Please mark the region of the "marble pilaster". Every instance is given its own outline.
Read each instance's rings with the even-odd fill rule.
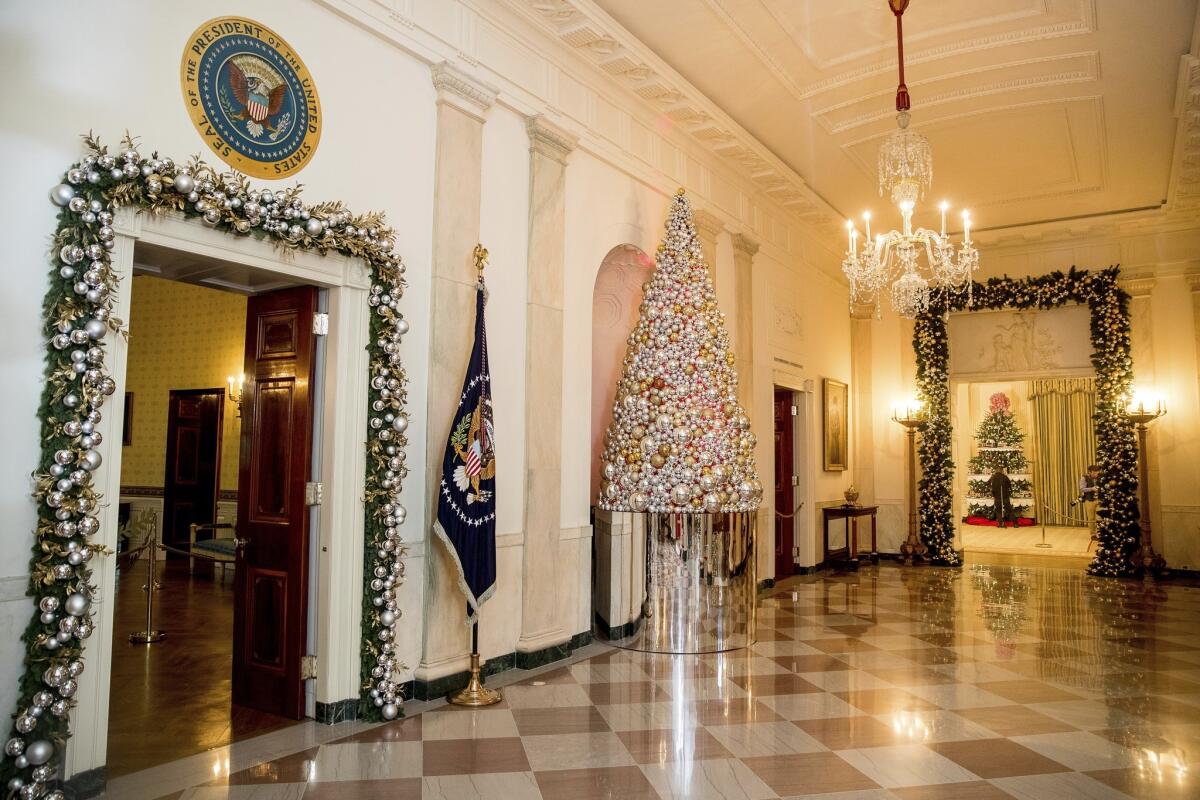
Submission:
[[[539,651],[567,641],[572,633],[565,628],[559,594],[559,544],[561,528],[563,337],[566,160],[576,143],[574,137],[540,115],[526,120],[530,144],[530,181],[526,320],[528,328],[526,359],[526,465],[521,634],[516,645],[517,655]]]
[[[755,363],[754,358],[753,325],[753,259],[759,248],[759,243],[742,233],[732,236],[734,261],[734,299],[735,317],[732,338],[739,379],[738,394],[740,403],[747,409],[753,409]]]
[[[437,110],[431,291],[431,319],[456,323],[431,326],[429,384],[427,396],[428,437],[425,464],[430,500],[424,521],[427,536],[422,660],[415,673],[418,680],[428,680],[464,670],[470,648],[469,628],[462,624],[464,607],[452,561],[432,533],[443,452],[471,346],[475,294],[472,252],[479,239],[483,124],[497,92],[447,61],[431,67],[433,84],[437,90]]]
[[[717,268],[717,240],[720,234],[726,229],[720,217],[708,211],[699,209],[693,211],[693,220],[703,251],[703,256],[709,266],[710,275],[715,289],[718,285]]]

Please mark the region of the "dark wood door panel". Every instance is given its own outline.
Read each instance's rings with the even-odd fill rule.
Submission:
[[[775,573],[777,580],[794,574],[794,520],[793,516],[795,495],[793,483],[794,474],[794,418],[792,414],[793,401],[792,392],[776,389],[774,397],[774,452],[775,474]]]
[[[163,540],[170,545],[187,542],[189,525],[215,522],[219,482],[222,425],[225,395],[224,388],[202,389],[170,390],[168,397],[168,417],[163,489],[164,495]]]
[[[312,447],[312,411],[310,391],[315,352],[312,322],[318,295],[311,286],[254,296],[248,301],[242,441],[239,477],[238,535],[243,544],[237,549],[233,678],[235,703],[298,719],[305,709],[300,667],[305,650],[307,620],[308,548],[308,509],[305,503],[305,483],[309,477]]]

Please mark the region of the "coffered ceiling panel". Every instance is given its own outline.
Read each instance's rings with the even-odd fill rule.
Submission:
[[[1161,206],[1169,196],[1177,125],[1175,107],[1182,57],[1190,52],[1198,0],[913,0],[904,17],[907,83],[913,102],[913,125],[931,138],[935,157],[934,188],[918,215],[933,215],[940,199],[972,208],[978,229],[1008,229],[1057,219],[1097,217]],[[896,71],[895,22],[884,0],[593,0],[595,7],[645,45],[770,150],[840,214],[853,216],[870,207],[886,214],[877,190],[875,155],[880,142],[894,129]],[[665,118],[699,131],[698,121],[674,116],[651,80],[638,89],[664,107]],[[624,69],[614,54],[614,75]]]

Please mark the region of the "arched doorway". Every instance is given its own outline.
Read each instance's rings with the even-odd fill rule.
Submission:
[[[594,500],[597,496],[599,480],[598,473],[604,435],[611,417],[611,410],[626,348],[626,341],[638,318],[644,283],[649,280],[654,268],[654,261],[638,247],[623,243],[609,251],[602,262],[594,284],[592,315],[592,372],[590,498]]]

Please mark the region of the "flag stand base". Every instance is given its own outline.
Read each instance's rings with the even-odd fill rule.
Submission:
[[[486,687],[481,682],[478,653],[471,653],[471,662],[470,679],[467,686],[458,692],[451,695],[448,700],[452,704],[471,707],[489,706],[499,702],[503,699],[500,692]]]
[[[471,707],[479,707],[492,705],[500,702],[503,698],[501,692],[485,687],[481,681],[480,660],[478,649],[478,633],[477,624],[472,627],[472,635],[473,645],[470,657],[470,678],[467,686],[458,692],[451,694],[448,698],[449,703],[456,705]]]

